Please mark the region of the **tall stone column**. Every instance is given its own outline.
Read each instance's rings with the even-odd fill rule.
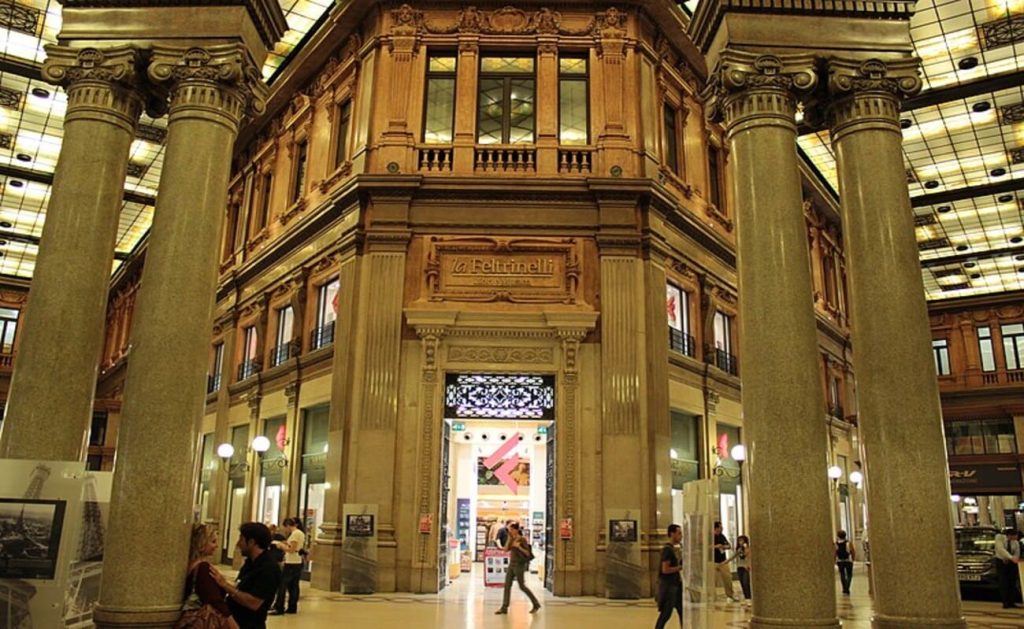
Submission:
[[[833,145],[837,157],[842,211],[848,260],[853,347],[858,383],[859,420],[868,477],[867,496],[871,523],[870,540],[876,592],[873,625],[878,628],[964,627],[956,574],[947,463],[936,374],[930,346],[931,337],[901,146],[899,123],[900,98],[920,90],[919,60],[907,59],[894,62],[832,60],[829,65],[829,89],[834,99],[829,111]],[[926,579],[908,581],[905,568],[911,562]]]
[[[130,146],[143,105],[137,86],[138,51],[127,46],[102,49],[47,46],[47,59],[43,68],[44,79],[65,86],[68,96],[63,138],[33,277],[29,307],[20,328],[20,345],[0,440],[0,458],[79,460],[92,409],[101,350],[111,270]],[[60,383],[59,395],[54,389],[54,383]]]
[[[759,548],[758,567],[753,573],[753,627],[838,627],[830,542],[830,496],[827,475],[827,431],[822,416],[824,401],[820,381],[816,323],[812,302],[808,246],[796,152],[796,93],[812,89],[817,82],[811,55],[759,55],[726,49],[722,53],[707,92],[710,113],[725,119],[731,151],[730,170],[736,209],[739,288],[742,400],[748,438],[749,516],[751,535]]]
[[[200,49],[154,45],[148,73],[152,82],[166,84],[171,94],[165,160],[133,332],[133,351],[128,370],[110,517],[114,525],[108,529],[102,592],[96,618],[97,627],[168,627],[175,621],[180,608],[189,541],[191,483],[197,443],[197,427],[204,411],[206,374],[218,264],[218,240],[226,201],[232,149],[242,115],[261,106],[264,89],[257,67],[243,44],[220,44]],[[160,561],[139,561],[152,553],[154,539],[160,539]]]

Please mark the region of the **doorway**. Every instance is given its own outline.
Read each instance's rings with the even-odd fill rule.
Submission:
[[[554,376],[511,374],[448,374],[446,378],[445,415],[441,445],[441,481],[439,507],[438,590],[442,590],[456,579],[481,578],[485,585],[499,586],[503,583],[507,553],[499,549],[497,539],[501,528],[510,520],[517,521],[531,545],[535,558],[529,570],[547,589],[552,590],[554,569],[555,467]]]

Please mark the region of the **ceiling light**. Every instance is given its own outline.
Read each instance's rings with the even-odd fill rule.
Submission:
[[[999,177],[1004,176],[1007,172],[1005,168],[1000,167],[994,169],[989,172],[992,177]]]
[[[1007,203],[1013,201],[1014,197],[1012,194],[1005,194],[1007,195],[1003,195],[999,196],[997,200],[1002,203]]]
[[[959,252],[963,252],[968,250],[970,248],[966,245],[959,245],[954,249]]]
[[[1,222],[0,223],[0,227],[5,228],[11,228],[13,224],[7,221],[3,221]]]
[[[1016,255],[1014,259],[1018,261],[1024,261],[1024,254],[1020,254],[1022,255]]]
[[[907,118],[901,118],[899,124],[901,129],[907,129],[914,125],[913,121]]]
[[[932,180],[931,180],[924,183],[924,187],[928,189],[932,189],[936,188],[940,185],[938,181]]]
[[[31,156],[24,153],[20,153],[16,155],[16,159],[20,161],[27,162],[33,161],[32,160]]]
[[[940,213],[947,213],[951,211],[952,210],[951,206],[941,206],[936,209]]]
[[[977,263],[972,261],[968,261],[963,264],[963,267],[968,269],[973,268],[978,265],[977,264]]]
[[[9,243],[5,240],[0,240],[0,246],[3,246],[8,244]]]
[[[1024,274],[1024,267],[1020,267],[1019,269],[1018,267],[1018,273]]]
[[[1016,236],[1011,238],[1010,237],[1010,242],[1014,244],[1019,244],[1022,242],[1024,242],[1024,238],[1020,236]]]
[[[972,279],[979,279],[982,277],[980,273],[973,273],[968,276]]]
[[[981,113],[987,111],[991,108],[991,104],[987,101],[980,101],[973,104],[972,109],[975,113]]]
[[[13,179],[8,182],[12,187],[16,188],[20,188],[24,186],[24,182],[20,180]]]
[[[962,70],[969,70],[977,67],[978,63],[978,58],[971,56],[973,57],[966,57],[962,59],[958,62],[958,67]]]
[[[49,98],[51,93],[47,90],[42,88],[36,87],[31,90],[32,95],[41,98]]]

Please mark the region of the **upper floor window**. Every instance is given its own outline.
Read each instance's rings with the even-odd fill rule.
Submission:
[[[242,362],[239,369],[239,380],[244,380],[258,371],[257,367],[258,361],[257,353],[258,351],[258,339],[256,326],[252,325],[245,328],[243,333]]]
[[[1002,325],[1001,330],[1004,354],[1007,370],[1013,370],[1024,368],[1024,323]]]
[[[271,196],[273,181],[273,176],[271,172],[267,172],[262,175],[260,189],[260,209],[257,215],[258,220],[257,225],[257,229],[261,229],[267,226],[269,221],[270,211]]]
[[[295,160],[293,177],[292,203],[297,202],[305,194],[308,157],[308,142],[302,140],[295,148]]]
[[[508,144],[533,143],[535,134],[535,59],[530,57],[482,56],[481,60],[478,101],[478,144]]]
[[[291,342],[293,338],[294,316],[293,308],[289,305],[277,310],[277,325],[275,343],[275,347],[273,351],[273,360],[272,364],[275,366],[292,357]]]
[[[351,116],[352,101],[349,99],[343,102],[338,106],[335,136],[335,159],[334,166],[337,168],[344,164],[348,159],[348,139]]]
[[[694,356],[694,340],[690,333],[690,298],[688,293],[672,283],[667,283],[666,306],[669,330],[669,348],[689,356]]]
[[[996,368],[993,341],[991,335],[991,328],[988,326],[978,326],[977,331],[982,370],[986,372],[995,371]]]
[[[224,343],[219,343],[214,346],[214,352],[209,379],[207,392],[211,393],[220,389],[221,383],[221,374],[223,366],[223,361]]]
[[[723,184],[721,175],[722,169],[722,156],[721,149],[714,144],[710,144],[708,150],[708,166],[709,202],[721,211],[725,211],[722,204],[723,194],[722,188]]]
[[[678,113],[674,106],[666,102],[663,113],[664,154],[665,164],[669,170],[676,174],[680,174],[680,169],[679,148],[680,144],[678,120]]]
[[[936,368],[937,375],[950,375],[950,365],[948,339],[936,339],[932,341],[933,354]]]
[[[583,57],[561,57],[559,61],[559,142],[564,145],[585,145],[589,143],[588,71],[587,59]]]
[[[953,455],[1000,454],[1012,454],[1017,452],[1017,447],[1013,420],[1009,418],[1003,419],[971,420],[949,421],[944,426],[947,445],[947,453]]]
[[[833,306],[837,304],[837,292],[836,271],[834,261],[831,254],[823,256],[822,260],[823,290],[826,303]]]
[[[453,54],[438,54],[429,56],[427,67],[423,141],[430,144],[448,144],[453,142],[457,59]]]
[[[0,353],[7,354],[13,353],[15,339],[18,320],[20,311],[16,309],[6,308],[0,308]]]
[[[841,380],[838,378],[830,375],[828,379],[829,383],[828,394],[829,409],[834,416],[841,417],[842,413],[841,384]]]
[[[737,362],[732,349],[732,317],[717,309],[713,319],[714,344],[715,349],[712,357],[714,364],[724,371],[734,375],[738,375]]]
[[[337,278],[318,287],[318,294],[316,308],[315,328],[313,332],[311,345],[312,349],[317,349],[333,342],[335,321],[337,317],[338,299],[340,282]]]

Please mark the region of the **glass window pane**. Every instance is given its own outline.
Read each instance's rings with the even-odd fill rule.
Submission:
[[[991,332],[990,327],[986,326],[982,326],[977,328],[978,338],[991,338]]]
[[[454,73],[456,70],[456,56],[431,56],[429,60],[428,69],[429,72],[445,72]]]
[[[559,58],[559,69],[561,74],[568,74],[587,75],[587,60],[584,58]]]
[[[478,144],[502,144],[502,132],[504,112],[503,98],[504,94],[504,81],[500,79],[480,79],[480,84],[478,112]]]
[[[351,100],[346,100],[338,109],[338,113],[337,134],[335,140],[336,144],[335,163],[335,167],[341,166],[347,159],[347,146],[348,134],[351,117]]]
[[[1012,324],[1001,326],[1001,331],[1004,336],[1014,334],[1024,334],[1024,324]]]
[[[979,342],[982,370],[988,372],[993,371],[996,369],[994,357],[994,352],[992,340],[989,338],[981,338]]]
[[[681,298],[681,290],[671,284],[667,284],[666,307],[669,326],[682,332],[683,328]]]
[[[534,59],[531,57],[483,57],[481,60],[481,73],[534,73]]]
[[[293,310],[291,306],[279,309],[278,328],[278,333],[277,344],[281,346],[291,341],[293,337]]]
[[[588,123],[587,82],[580,80],[561,80],[560,85],[559,97],[560,133],[559,138],[561,144],[572,145],[584,145],[588,143]]]
[[[454,105],[455,95],[455,78],[429,78],[427,86],[427,96],[424,132],[424,143],[451,143],[453,135]]]
[[[19,315],[19,310],[15,309],[5,308],[0,308],[0,318],[17,319]]]
[[[676,114],[675,109],[668,105],[666,105],[663,112],[664,120],[664,139],[665,161],[668,168],[674,173],[678,173],[678,152],[677,145]]]
[[[13,321],[3,321],[2,334],[2,353],[11,353],[13,350],[14,341],[16,330],[16,323]]]
[[[531,79],[512,79],[510,83],[510,120],[509,143],[513,144],[520,143],[532,143],[534,139],[534,117],[535,81]]]
[[[1018,353],[1015,341],[1016,337],[1003,335],[1003,343],[1004,355],[1007,369],[1012,370],[1021,368],[1020,359],[1020,353]]]

